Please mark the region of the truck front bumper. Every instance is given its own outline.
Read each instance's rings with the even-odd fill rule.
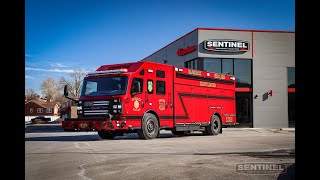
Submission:
[[[98,130],[108,130],[106,131],[115,130],[127,130],[129,129],[127,125],[126,121],[121,120],[117,121],[113,120],[96,120],[98,121],[92,120],[64,120],[66,121],[62,121],[62,128],[65,130],[83,130],[87,131]]]

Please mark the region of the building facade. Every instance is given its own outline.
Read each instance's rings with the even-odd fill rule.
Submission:
[[[141,61],[151,61],[161,63],[165,63],[180,67],[235,75],[236,79],[236,98],[237,120],[239,126],[246,127],[258,127],[277,128],[294,127],[295,121],[294,109],[295,91],[295,33],[287,31],[240,30],[236,29],[227,29],[197,28],[147,57]]]

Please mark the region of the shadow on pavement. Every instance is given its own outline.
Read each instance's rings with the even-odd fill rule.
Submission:
[[[71,136],[55,136],[37,137],[29,137],[25,138],[25,141],[93,141],[100,140],[100,137],[97,135],[75,135]]]
[[[73,134],[75,135],[65,136],[52,136],[34,137],[27,137],[26,136],[25,141],[90,141],[105,140],[103,139],[102,139],[96,134],[81,135]],[[117,136],[112,140],[141,140],[137,134],[126,134],[123,136]],[[173,138],[188,137],[186,136],[176,136],[172,134],[168,133],[169,134],[161,134],[160,137],[156,138],[157,139]],[[105,139],[107,141],[109,141],[111,140]],[[72,134],[72,132],[69,133]]]
[[[43,125],[30,125],[26,127],[25,128],[25,133],[49,133],[64,132],[63,127],[62,129],[61,125],[53,125],[49,126]]]

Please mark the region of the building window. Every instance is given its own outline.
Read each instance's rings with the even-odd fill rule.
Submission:
[[[37,113],[43,113],[43,109],[41,108],[37,108]]]
[[[191,69],[198,69],[199,67],[199,63],[198,59],[196,59],[189,61],[185,62],[185,67]]]
[[[221,59],[208,58],[204,58],[204,71],[219,73],[221,73]]]
[[[230,75],[234,75],[233,66],[233,59],[222,59],[222,73]]]
[[[252,87],[252,75],[251,60],[247,59],[234,59],[234,75],[236,78],[236,87]]]
[[[46,111],[48,113],[52,113],[52,109],[51,108],[47,108]]]
[[[165,94],[165,82],[163,81],[156,81],[156,94],[160,94],[161,95]]]
[[[197,61],[197,66],[196,66],[198,70],[202,70],[210,72],[221,73],[232,75],[236,76],[236,87],[247,87],[251,88],[252,86],[252,60],[250,59],[231,59],[209,58],[198,58]],[[195,69],[195,67],[193,64],[194,60],[184,63],[187,68]],[[291,77],[293,75],[288,75],[288,77],[290,76]]]
[[[30,108],[30,113],[33,113],[33,108]]]
[[[295,68],[293,67],[288,67],[287,69],[288,83],[288,88],[295,88]]]

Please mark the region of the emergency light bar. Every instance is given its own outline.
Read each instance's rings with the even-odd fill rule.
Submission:
[[[111,70],[97,71],[88,73],[87,76],[97,75],[108,74],[117,74],[121,73],[128,72],[128,69],[115,69]]]

